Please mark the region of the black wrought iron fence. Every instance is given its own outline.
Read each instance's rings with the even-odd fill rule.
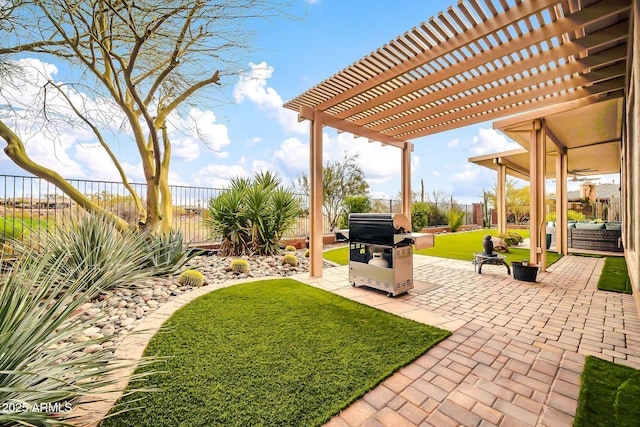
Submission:
[[[23,238],[27,235],[37,238],[42,235],[44,230],[53,229],[55,224],[83,214],[83,210],[57,187],[43,179],[35,177],[0,175],[0,243],[4,236]],[[186,240],[195,243],[210,242],[214,240],[209,229],[204,224],[210,199],[217,197],[224,189],[216,188],[170,185],[173,208],[173,229],[181,230]],[[121,182],[69,179],[69,183],[93,202],[113,212],[132,224],[137,224],[139,212],[133,199]],[[307,237],[310,231],[309,198],[307,194],[299,194],[301,213],[295,226],[287,233],[286,237]],[[451,203],[429,203],[429,226],[446,226]],[[401,204],[399,200],[391,199],[371,199],[372,212],[400,212]],[[454,204],[454,208],[458,209],[465,213],[463,224],[470,224],[472,220],[472,206]],[[146,184],[134,183],[131,185],[141,198],[146,195]],[[325,214],[323,224],[323,232],[327,234],[331,233],[330,219]]]

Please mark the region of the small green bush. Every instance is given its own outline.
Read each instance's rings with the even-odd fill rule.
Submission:
[[[462,224],[465,214],[465,212],[462,212],[458,210],[453,209],[449,211],[448,216],[448,224],[450,228],[451,232],[456,232]]]
[[[293,267],[297,267],[298,265],[298,260],[296,256],[292,254],[288,254],[283,257],[282,262],[283,265],[287,265],[287,264]]]
[[[411,208],[411,216],[412,230],[415,232],[420,232],[424,228],[428,226],[428,216],[430,209],[429,205],[425,202],[414,202]]]
[[[250,270],[250,268],[249,264],[246,260],[242,259],[237,259],[233,261],[232,260],[230,267],[232,271],[237,272],[244,274],[248,274]]]
[[[515,232],[507,232],[509,233],[504,233],[497,236],[501,239],[509,246],[517,245],[523,241],[522,237],[517,233]]]
[[[286,252],[295,252],[296,250],[297,249],[293,246],[289,245],[290,246],[286,246],[285,249]]]
[[[348,218],[350,213],[364,213],[371,212],[372,208],[371,201],[368,196],[346,196],[343,201],[344,207],[339,219],[339,228],[348,228]]]
[[[568,221],[582,221],[586,220],[586,216],[582,213],[574,210],[568,210],[567,213],[567,217]],[[548,213],[547,214],[546,218],[548,222],[555,221],[556,219],[556,211],[552,211]]]
[[[306,249],[304,253],[304,257],[307,258],[311,257],[310,256],[310,249]]]
[[[178,283],[185,286],[199,287],[203,286],[204,282],[204,278],[203,274],[198,271],[190,269],[185,271],[181,273],[178,279]]]

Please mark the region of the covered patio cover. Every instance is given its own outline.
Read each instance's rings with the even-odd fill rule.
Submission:
[[[555,113],[574,111],[590,104],[597,110],[623,99],[628,66],[631,0],[545,0],[527,1],[487,0],[461,0],[457,4],[431,18],[285,104],[287,108],[297,111],[301,120],[311,120],[310,160],[311,214],[311,276],[321,276],[322,270],[322,127],[328,126],[402,149],[402,210],[410,216],[410,154],[414,143],[428,143],[428,139],[414,140],[439,132],[551,107]],[[544,186],[547,141],[557,139],[561,144],[574,143],[574,138],[557,136],[562,130],[551,128],[543,109],[536,113],[504,123],[515,130],[528,147],[531,194],[531,260],[542,263],[544,259]],[[555,169],[566,177],[568,144],[563,148],[557,144],[561,168]],[[606,113],[595,113],[594,128],[608,121]],[[590,145],[588,138],[582,145]],[[567,182],[560,176],[558,182]]]

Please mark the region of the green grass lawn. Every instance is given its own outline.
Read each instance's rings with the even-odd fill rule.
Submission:
[[[640,425],[640,379],[640,371],[632,368],[612,363],[589,355],[586,359],[585,366],[581,378],[581,386],[578,405],[573,427],[590,427],[594,426],[607,427],[628,427]]]
[[[478,230],[475,231],[441,234],[435,236],[435,243],[434,247],[414,251],[415,254],[426,255],[445,258],[471,261],[473,257],[472,252],[483,252],[482,240],[486,234],[497,235],[497,230]],[[335,262],[341,265],[347,265],[349,258],[348,247],[345,247],[323,252],[323,257],[328,260]],[[525,260],[529,260],[529,249],[519,248],[509,248],[509,253],[502,254],[507,256],[506,261],[511,262]],[[554,252],[547,252],[547,266],[553,264],[562,256]],[[524,238],[529,238],[529,230],[511,230],[516,232]]]
[[[606,257],[603,269],[597,286],[599,290],[609,291],[632,294],[632,289],[625,259],[624,257]]]
[[[177,311],[166,324],[163,332],[156,334],[145,351],[148,356],[169,357],[166,361],[146,369],[156,370],[143,386],[157,387],[161,391],[146,393],[141,401],[133,402],[135,394],[123,399],[122,407],[143,405],[146,409],[129,411],[106,420],[104,426],[318,426],[396,371],[451,334],[446,331],[389,314],[290,279],[276,279],[241,284],[215,291],[196,300]]]

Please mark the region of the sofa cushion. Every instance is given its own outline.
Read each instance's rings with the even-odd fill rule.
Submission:
[[[621,230],[621,222],[609,222],[605,223],[605,229],[608,230]]]
[[[601,230],[605,229],[605,224],[603,223],[576,223],[576,229],[591,230]]]

